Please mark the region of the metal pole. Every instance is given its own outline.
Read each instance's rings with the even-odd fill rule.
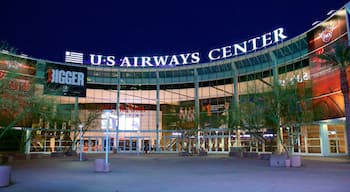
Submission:
[[[117,94],[116,111],[117,118],[116,123],[116,134],[115,147],[116,153],[119,149],[119,125],[120,109],[120,71],[118,71],[117,88]]]
[[[199,93],[199,87],[198,76],[198,72],[196,68],[194,70],[194,87],[195,107],[195,115],[196,125],[195,129],[197,130],[197,139],[196,148],[197,152],[199,152],[201,139],[200,138],[201,127],[200,124],[201,119],[200,118]],[[204,129],[204,128],[205,127],[201,128]]]
[[[108,163],[108,159],[109,147],[109,134],[108,136],[109,132],[109,127],[110,115],[108,112],[107,117],[107,121],[106,136],[106,143],[105,147],[106,145],[105,154],[106,152],[105,157],[105,165],[109,164]]]
[[[159,75],[159,71],[156,71],[156,150],[157,152],[160,151],[160,146],[159,129],[159,118],[160,112],[159,114],[160,110],[160,88]]]
[[[78,121],[79,117],[78,110],[78,98],[77,96],[75,97],[74,110],[75,118],[73,122],[74,122],[74,135],[73,150],[76,150],[77,152],[78,146],[76,145],[77,143],[77,137]]]
[[[80,154],[79,158],[81,162],[82,160],[83,146],[83,142],[82,138],[83,134],[82,130],[83,126],[82,124],[79,125],[80,131]]]

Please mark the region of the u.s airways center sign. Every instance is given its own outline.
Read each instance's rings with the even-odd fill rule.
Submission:
[[[106,55],[92,54],[85,54],[78,52],[66,51],[65,56],[65,62],[70,63],[84,64],[85,65],[116,67],[173,67],[192,64],[199,64],[202,60],[211,61],[215,61],[223,59],[226,59],[250,53],[279,43],[288,37],[284,33],[284,28],[279,28],[272,31],[245,41],[227,46],[216,48],[210,50],[206,53],[202,54],[199,52],[194,52],[175,55],[151,56],[145,56],[119,57],[111,55],[107,56]]]
[[[60,65],[47,64],[45,76],[46,82],[44,85],[44,94],[56,95],[67,96],[71,96],[86,97],[87,68],[85,67],[80,67]]]

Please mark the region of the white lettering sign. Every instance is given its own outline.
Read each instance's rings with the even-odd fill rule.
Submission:
[[[130,57],[125,57],[118,59],[114,56],[106,56],[102,55],[90,54],[88,60],[83,64],[90,65],[94,65],[98,66],[102,65],[106,66],[135,67],[173,67],[181,65],[196,64],[200,63],[202,55],[198,52],[194,52],[192,53],[186,53],[178,55],[152,56]],[[266,33],[258,37],[255,37],[246,41],[245,41],[231,45],[213,49],[208,51],[207,56],[207,60],[213,61],[230,58],[255,51],[272,45],[282,41],[288,37],[284,33],[284,28],[279,28],[271,32]],[[79,54],[83,57],[82,53]]]

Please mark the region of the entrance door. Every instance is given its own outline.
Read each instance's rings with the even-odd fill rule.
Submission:
[[[86,152],[95,152],[97,151],[97,147],[96,147],[98,144],[98,139],[91,137],[84,137],[83,147],[83,151]]]
[[[145,148],[145,146],[150,146],[150,139],[151,138],[146,137],[142,137],[134,136],[133,137],[129,137],[121,138],[120,137],[118,146],[120,152],[136,152],[136,153],[140,152],[144,152]],[[148,150],[150,151],[150,147],[149,148]]]
[[[339,153],[339,144],[338,139],[333,139],[329,140],[330,153]]]
[[[78,151],[82,150],[85,153],[95,153],[105,151],[105,138],[103,137],[96,137],[88,136],[82,138],[82,145],[80,145],[80,141],[79,139],[77,145],[77,149]],[[113,139],[115,138],[111,138],[110,145],[111,143],[113,148]]]
[[[112,151],[113,150],[114,144],[114,138],[109,138],[108,148],[110,148],[107,150]],[[106,150],[106,146],[107,142],[106,144],[106,140],[107,139],[103,138],[103,149],[104,153]]]
[[[346,152],[346,148],[345,135],[344,131],[345,129],[344,125],[328,125],[328,138],[329,150],[330,154],[345,154]]]

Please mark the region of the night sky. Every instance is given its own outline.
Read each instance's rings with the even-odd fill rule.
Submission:
[[[206,52],[211,49],[230,45],[244,41],[281,27],[285,28],[288,39],[296,36],[311,28],[314,21],[327,19],[327,13],[333,9],[337,10],[346,4],[347,0],[277,0],[273,1],[223,0],[208,1],[172,0],[125,1],[119,0],[87,0],[83,1],[75,0],[59,0],[55,1],[45,0],[28,1],[12,0],[1,0],[1,17],[0,40],[6,41],[12,46],[18,49],[18,53],[23,53],[32,57],[62,62],[64,61],[64,54],[66,50],[107,55],[114,55],[118,57],[131,56],[144,56],[167,55],[195,52]]]

